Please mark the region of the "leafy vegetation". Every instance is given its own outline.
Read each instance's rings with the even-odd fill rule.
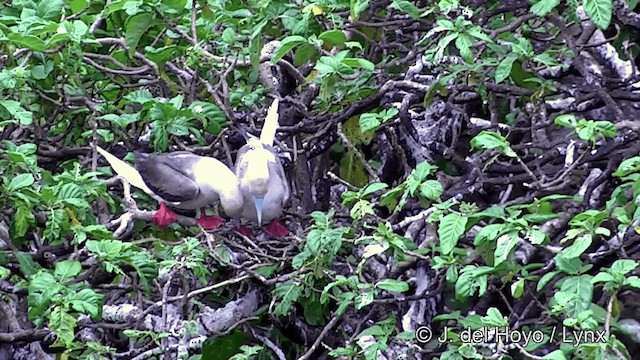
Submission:
[[[232,0],[16,0],[0,5],[0,320],[0,358],[25,359],[368,359],[429,358],[452,359],[632,359],[640,348],[638,302],[640,287],[640,127],[637,56],[640,9],[636,0],[429,1],[399,0],[240,1]],[[237,234],[228,225],[209,233],[187,220],[196,214],[184,214],[178,223],[162,229],[149,222],[157,201],[121,182],[96,152],[97,144],[130,161],[134,151],[161,152],[185,150],[231,163],[246,131],[257,135],[272,97],[282,98],[277,144],[295,192],[284,221],[292,232],[285,240],[270,239],[256,225],[252,236]]]

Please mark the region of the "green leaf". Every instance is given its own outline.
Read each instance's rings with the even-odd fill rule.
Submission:
[[[435,180],[427,180],[421,184],[419,188],[421,193],[425,197],[430,200],[437,200],[441,196],[444,191],[442,184]]]
[[[325,31],[318,36],[319,39],[332,44],[336,46],[341,46],[345,45],[346,40],[346,36],[342,30],[333,29],[335,30],[329,30]]]
[[[409,285],[408,283],[404,281],[400,281],[392,279],[385,279],[379,282],[374,285],[378,288],[389,291],[396,292],[405,292],[409,290]]]
[[[637,261],[628,259],[619,259],[621,260],[616,260],[611,266],[611,272],[615,274],[625,275],[630,272],[634,270],[639,265]]]
[[[461,33],[455,40],[455,45],[458,49],[462,58],[468,63],[473,63],[474,61],[473,54],[471,50],[471,46],[473,43],[472,37],[465,33]]]
[[[592,244],[592,237],[589,235],[583,235],[574,240],[572,245],[564,249],[560,254],[562,257],[570,259],[571,258],[576,258],[583,254]]]
[[[8,190],[11,192],[27,187],[31,186],[35,181],[35,179],[33,175],[29,173],[30,174],[20,174],[12,178],[9,184]]]
[[[497,240],[496,248],[494,254],[495,262],[494,266],[498,267],[502,262],[506,261],[511,252],[516,246],[519,242],[519,238],[517,233],[508,233],[510,234],[505,234],[499,237]]]
[[[494,307],[492,307],[487,310],[487,315],[481,318],[482,322],[486,325],[491,327],[495,327],[506,326],[509,324],[507,316],[502,315],[498,309]]]
[[[440,241],[440,249],[442,254],[446,255],[450,253],[456,245],[461,236],[464,232],[468,218],[464,216],[454,213],[450,213],[441,219],[438,229],[438,234]]]
[[[613,276],[610,274],[606,272],[601,272],[597,274],[591,279],[591,283],[594,284],[598,283],[599,282],[608,282],[613,281],[615,280]]]
[[[400,10],[408,14],[414,19],[419,19],[420,17],[420,12],[418,8],[411,2],[406,0],[393,0],[393,1],[390,7],[394,9]]]
[[[496,83],[500,83],[510,76],[513,65],[514,62],[518,59],[518,55],[514,53],[510,53],[499,63],[496,69],[495,78]]]
[[[425,161],[421,162],[416,167],[412,173],[412,176],[419,182],[421,182],[425,180],[434,169],[434,168],[429,162]]]
[[[88,314],[95,319],[99,314],[102,303],[102,296],[98,294],[92,289],[85,288],[76,293],[75,293],[68,297],[68,301],[73,309],[78,312]]]
[[[377,182],[378,183],[373,183],[366,186],[362,191],[362,192],[361,196],[364,197],[368,195],[372,194],[380,190],[385,189],[389,186],[385,183],[381,183]]]
[[[536,291],[540,291],[555,277],[558,273],[558,271],[551,271],[542,276],[539,281],[536,288]]]
[[[472,148],[493,149],[497,148],[501,150],[506,155],[510,157],[515,157],[516,155],[510,147],[510,146],[506,139],[501,135],[495,132],[483,130],[470,141]]]
[[[23,252],[16,252],[16,258],[18,261],[20,271],[25,277],[30,278],[38,272],[40,268],[34,260],[30,254]]]
[[[25,35],[18,33],[13,32],[6,35],[8,39],[19,47],[23,48],[27,48],[36,51],[46,51],[46,45],[44,41],[37,37],[32,35]]]
[[[56,262],[54,274],[61,282],[65,282],[70,279],[78,275],[82,271],[82,267],[80,262],[75,260],[64,260],[57,263]]]
[[[363,13],[369,6],[369,0],[350,0],[350,11],[352,19],[352,21],[356,21],[359,19],[359,15]]]
[[[634,156],[636,157],[628,158],[621,162],[616,171],[611,175],[618,177],[623,177],[632,173],[640,172],[640,156]]]
[[[66,312],[61,306],[56,306],[51,313],[49,319],[49,326],[54,330],[56,334],[63,344],[68,345],[72,343],[75,337],[74,330],[76,326],[76,321],[74,317]]]
[[[637,276],[630,276],[624,280],[623,286],[629,286],[633,287],[637,289],[640,289],[640,278]]]
[[[603,30],[607,29],[611,23],[613,7],[613,0],[583,0],[583,5],[585,12],[593,22],[597,26]]]
[[[33,121],[33,115],[31,111],[28,111],[22,107],[18,101],[10,100],[0,100],[0,107],[4,107],[10,115],[22,125],[27,126],[31,125]]]
[[[275,304],[277,304],[274,309],[274,315],[285,315],[290,313],[293,302],[298,300],[298,299],[302,294],[303,287],[298,285],[295,281],[291,280],[285,281],[287,282],[277,284],[274,291],[274,295],[279,301]]]
[[[128,54],[131,58],[136,51],[139,42],[142,37],[147,31],[154,23],[154,17],[153,13],[144,12],[130,17],[126,22],[125,27],[125,41],[129,49]]]
[[[44,20],[59,21],[61,20],[61,15],[64,4],[64,0],[41,0],[38,4],[36,10],[36,15]]]
[[[120,10],[124,9],[128,15],[133,15],[137,14],[139,7],[143,4],[143,0],[116,0],[107,4],[104,8],[104,16],[107,17],[113,13]]]
[[[557,116],[554,120],[554,124],[564,127],[570,128],[574,128],[577,126],[577,122],[576,117],[574,114],[565,114]]]
[[[233,28],[229,27],[222,32],[222,38],[224,42],[230,45],[235,44],[236,40],[236,34]]]
[[[89,5],[89,0],[70,0],[69,3],[72,13],[73,14],[77,14]]]
[[[545,16],[559,5],[561,1],[559,0],[540,0],[533,4],[530,10],[533,13],[541,17]]]
[[[381,124],[380,120],[378,119],[378,115],[374,113],[365,113],[360,116],[359,120],[359,124],[362,132],[370,131],[372,130],[376,130]]]
[[[275,64],[281,59],[291,50],[298,45],[304,44],[308,42],[306,38],[298,35],[286,36],[280,43],[280,46],[275,50],[271,61]]]

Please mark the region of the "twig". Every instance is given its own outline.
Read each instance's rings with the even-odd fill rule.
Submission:
[[[305,354],[301,356],[298,360],[305,360],[310,359],[313,354],[317,349],[320,345],[322,341],[338,322],[343,316],[334,316],[331,320],[324,328],[313,344]]]
[[[380,179],[377,174],[370,165],[364,158],[362,154],[348,139],[344,133],[342,129],[342,123],[338,121],[337,128],[337,132],[341,139],[343,143],[347,148],[353,152],[358,159],[363,165],[365,169],[369,174],[372,179],[376,182],[380,182]]]

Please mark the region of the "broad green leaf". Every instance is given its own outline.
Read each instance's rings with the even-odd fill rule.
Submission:
[[[136,51],[138,44],[141,38],[154,23],[154,17],[153,13],[144,12],[130,17],[126,22],[125,27],[125,41],[129,49],[128,54],[131,58]]]
[[[640,289],[640,278],[637,276],[631,276],[627,278],[624,281],[623,285],[625,286],[629,286],[633,287],[637,289]]]
[[[601,272],[597,274],[591,279],[592,284],[595,284],[601,282],[606,282],[613,281],[615,280],[613,276],[610,274],[606,272]]]
[[[495,263],[494,266],[498,266],[503,262],[507,260],[511,252],[516,246],[519,242],[519,238],[517,233],[508,233],[510,234],[505,234],[499,237],[497,240],[496,248],[494,254]]]
[[[325,31],[318,36],[319,39],[332,44],[336,46],[341,46],[345,45],[346,40],[346,36],[342,30],[333,29],[335,30],[329,30]]]
[[[133,15],[137,14],[139,7],[143,4],[143,0],[116,0],[107,4],[104,9],[104,16],[107,17],[113,13],[117,11],[125,9],[128,15]]]
[[[222,32],[222,38],[224,42],[231,45],[235,43],[236,41],[236,34],[233,28],[229,27]]]
[[[552,271],[543,275],[540,279],[537,285],[536,290],[536,291],[540,291],[555,277],[558,273],[558,271]]]
[[[611,23],[613,7],[613,0],[583,0],[583,5],[585,12],[593,22],[598,27],[603,30],[607,29]]]
[[[554,124],[565,127],[570,128],[574,128],[578,125],[577,124],[576,116],[572,114],[565,114],[557,116],[554,120]]]
[[[411,2],[406,0],[393,0],[390,7],[394,9],[397,9],[402,11],[406,13],[412,17],[414,19],[419,19],[420,17],[420,12],[418,8]]]
[[[468,218],[464,216],[454,213],[450,213],[441,219],[438,229],[438,234],[440,241],[440,249],[442,254],[446,255],[450,253],[456,245],[461,236],[464,232]]]
[[[511,53],[505,57],[498,65],[496,69],[495,78],[496,83],[500,83],[510,76],[513,64],[518,58],[518,55],[514,53]]]
[[[18,261],[20,271],[25,277],[30,278],[38,272],[40,268],[34,260],[30,254],[23,252],[17,252],[16,257]]]
[[[443,187],[438,181],[434,180],[427,180],[421,184],[419,188],[421,194],[430,200],[437,200],[441,196],[444,191]]]
[[[46,20],[57,21],[61,21],[61,15],[64,4],[64,0],[41,0],[38,4],[36,8],[36,15],[41,18]]]
[[[407,282],[403,281],[400,281],[392,279],[385,279],[376,283],[376,287],[385,290],[395,292],[405,292],[409,290],[409,286]]]
[[[487,311],[487,315],[481,318],[482,322],[486,325],[491,327],[495,327],[506,326],[509,324],[507,316],[502,315],[498,309],[494,307],[490,307]]]
[[[307,43],[307,39],[301,36],[297,35],[292,35],[285,38],[280,42],[280,46],[275,50],[271,59],[272,63],[277,63],[281,59],[291,50],[295,47],[299,45]]]
[[[350,11],[352,19],[352,21],[356,21],[359,19],[359,15],[363,13],[369,6],[369,0],[350,0]]]
[[[372,113],[366,113],[359,116],[359,125],[362,132],[370,131],[372,130],[376,130],[381,124],[380,120],[378,118],[378,114]]]
[[[33,116],[32,112],[27,110],[22,107],[18,101],[10,100],[0,100],[0,106],[7,110],[10,115],[22,125],[28,126],[33,123]]]
[[[61,282],[65,282],[72,278],[76,276],[82,271],[82,267],[80,262],[75,260],[64,260],[56,263],[55,268],[54,274]]]
[[[74,331],[77,323],[74,317],[66,312],[61,306],[56,306],[51,313],[49,319],[49,324],[63,344],[70,345],[73,341],[75,337]]]
[[[72,13],[73,14],[77,14],[89,5],[89,0],[70,0],[69,3]],[[42,1],[45,2],[47,1]]]
[[[30,174],[19,174],[11,179],[11,180],[8,187],[9,191],[11,192],[27,187],[31,186],[35,181],[34,175]]]
[[[628,259],[619,259],[621,260],[617,260],[612,264],[610,269],[613,274],[616,274],[625,275],[630,272],[634,270],[639,264],[637,261]]]
[[[474,63],[473,54],[471,50],[471,46],[474,40],[468,34],[462,33],[458,35],[455,41],[455,45],[458,49],[462,58],[468,63]]]
[[[434,169],[434,168],[429,162],[425,161],[421,162],[416,167],[412,174],[413,177],[419,182],[421,182],[425,180]]]
[[[561,1],[559,0],[540,0],[535,3],[532,6],[530,10],[533,13],[541,17],[545,16],[559,5]]]
[[[583,254],[592,244],[592,237],[589,235],[583,235],[574,240],[572,245],[564,249],[560,254],[563,258],[576,258]]]
[[[470,141],[472,149],[478,148],[485,149],[500,149],[506,155],[510,157],[515,157],[516,155],[510,147],[508,141],[501,135],[495,132],[483,130]]]
[[[362,191],[362,196],[364,197],[368,195],[372,194],[380,190],[385,189],[389,186],[387,185],[388,184],[376,182],[378,183],[373,183],[366,186]]]
[[[18,33],[13,32],[6,35],[9,40],[21,48],[27,48],[36,51],[46,51],[46,45],[44,41],[37,37],[32,35],[25,35]]]

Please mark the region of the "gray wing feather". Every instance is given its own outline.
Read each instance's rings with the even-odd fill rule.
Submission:
[[[146,185],[156,194],[167,201],[174,202],[183,202],[195,199],[200,192],[199,185],[194,181],[193,167],[200,157],[187,152],[176,152],[164,155],[147,154],[135,152],[136,160],[135,167],[142,177]]]

